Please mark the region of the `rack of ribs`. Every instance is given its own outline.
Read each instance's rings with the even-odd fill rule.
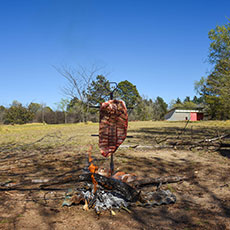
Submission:
[[[106,157],[109,156],[116,151],[118,147],[122,144],[125,139],[127,135],[128,118],[127,109],[124,102],[119,100],[110,100],[108,101],[100,104],[100,115],[99,136],[99,147],[102,154],[102,155]]]

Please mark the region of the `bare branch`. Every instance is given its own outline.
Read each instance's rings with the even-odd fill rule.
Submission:
[[[64,94],[73,98],[75,97],[82,101],[83,102],[87,101],[86,100],[84,93],[85,91],[86,93],[87,89],[95,77],[96,77],[97,73],[103,69],[103,67],[98,67],[98,66],[94,64],[89,68],[87,68],[80,65],[79,64],[78,69],[75,69],[71,67],[62,66],[61,68],[56,68],[58,67],[53,66],[56,70],[59,73],[67,80],[67,84],[63,87],[63,90],[62,90]]]

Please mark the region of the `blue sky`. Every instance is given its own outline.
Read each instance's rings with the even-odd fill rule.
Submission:
[[[230,17],[230,1],[216,0],[100,0],[0,0],[0,104],[7,106],[14,100],[18,100],[25,105],[31,102],[45,103],[55,109],[55,103],[65,96],[62,93],[61,89],[67,82],[53,67],[68,66],[76,67],[80,65],[88,67],[94,64],[105,67],[103,72],[109,72],[108,80],[118,82],[127,80],[136,85],[140,94],[153,99],[160,95],[168,103],[179,96],[182,100],[187,96],[193,97],[195,95],[194,88],[194,82],[207,74],[210,68],[206,61],[209,47],[208,31],[218,25],[227,24],[226,17]]]

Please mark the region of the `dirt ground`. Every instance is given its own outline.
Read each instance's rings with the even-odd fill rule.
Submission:
[[[230,230],[230,159],[228,154],[223,155],[218,152],[206,151],[167,150],[127,149],[123,148],[117,152],[115,158],[115,169],[131,173],[135,173],[140,176],[151,177],[171,176],[175,175],[180,176],[188,176],[188,180],[176,183],[166,184],[161,187],[164,189],[168,189],[175,194],[177,198],[177,202],[171,205],[157,206],[152,208],[134,207],[130,208],[130,213],[124,210],[117,211],[114,217],[108,210],[99,216],[92,210],[86,211],[82,210],[82,205],[74,205],[70,207],[62,207],[62,203],[66,192],[68,188],[74,188],[75,184],[67,184],[61,187],[56,187],[49,191],[40,191],[28,186],[21,186],[25,189],[19,189],[7,191],[0,190],[0,230],[20,230],[24,229],[43,230],[53,229],[57,230],[86,229],[102,230],[129,229],[157,229],[161,230],[174,229],[182,229],[187,230],[191,229]],[[0,159],[0,182],[10,185],[25,181],[51,179],[58,175],[64,175],[78,173],[80,168],[84,167],[86,163],[86,157],[81,153],[76,152],[72,149],[60,148],[43,151],[35,150],[29,153],[22,150],[18,150],[8,157]],[[93,153],[96,165],[108,165],[108,159],[100,158],[97,148]],[[155,190],[157,188],[153,187],[149,189]]]

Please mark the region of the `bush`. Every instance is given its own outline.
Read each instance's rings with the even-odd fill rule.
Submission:
[[[33,120],[34,114],[26,108],[21,105],[14,106],[14,105],[5,111],[4,117],[3,119],[5,124],[24,124],[29,122]]]

